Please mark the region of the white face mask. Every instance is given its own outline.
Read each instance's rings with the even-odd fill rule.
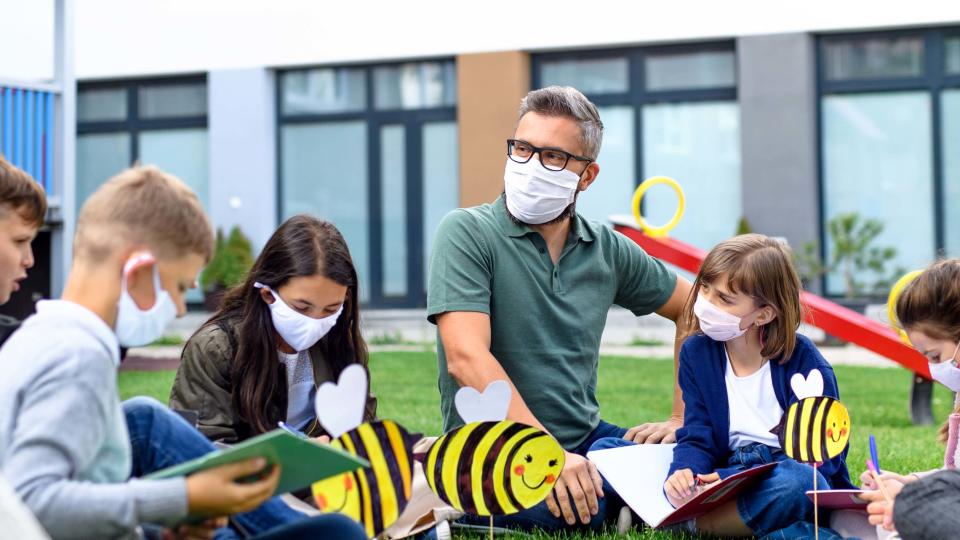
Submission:
[[[960,392],[960,369],[954,365],[954,360],[960,348],[960,342],[950,358],[937,363],[929,363],[929,368],[933,379],[936,380],[955,392]]]
[[[532,158],[527,163],[518,163],[507,157],[504,177],[507,208],[512,215],[522,222],[535,225],[548,222],[558,217],[575,199],[580,176],[570,170],[550,171],[543,167],[538,159]]]
[[[128,268],[132,265],[129,261],[124,270],[121,287],[121,295],[119,300],[115,331],[120,344],[125,347],[134,347],[146,345],[161,337],[168,324],[176,318],[177,309],[170,295],[161,285],[157,265],[153,266],[153,280],[156,299],[153,306],[146,310],[141,310],[131,297],[127,288],[127,278]]]
[[[271,311],[271,316],[274,327],[286,343],[295,350],[299,352],[309,349],[328,333],[335,325],[339,316],[343,310],[342,305],[336,312],[329,316],[317,319],[312,318],[302,314],[289,307],[273,290],[258,282],[253,285],[259,289],[265,289],[269,291],[275,300],[269,307]]]
[[[707,300],[699,294],[693,309],[699,321],[701,331],[715,341],[729,341],[743,335],[747,329],[740,329],[742,318],[724,311]]]

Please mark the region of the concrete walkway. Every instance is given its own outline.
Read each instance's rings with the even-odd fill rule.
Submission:
[[[601,341],[601,355],[649,358],[670,358],[673,354],[674,326],[672,322],[656,315],[637,317],[623,308],[612,308]],[[361,324],[363,331],[372,352],[391,351],[435,351],[436,329],[425,319],[425,310],[419,309],[399,310],[365,310]],[[121,366],[121,370],[168,370],[177,368],[182,346],[132,348]],[[855,365],[894,368],[900,365],[860,347],[848,344],[844,346],[820,347],[821,352],[830,363],[836,365]],[[166,334],[188,339],[209,317],[208,313],[192,312],[172,323]],[[818,343],[824,339],[823,331],[803,325],[800,331]],[[867,314],[881,318],[878,309]]]

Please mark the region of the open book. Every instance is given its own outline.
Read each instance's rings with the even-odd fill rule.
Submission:
[[[630,508],[646,523],[654,528],[666,526],[688,520],[707,513],[735,497],[740,492],[766,475],[777,464],[773,463],[761,465],[735,474],[700,490],[693,498],[678,508],[673,507],[662,490],[672,461],[675,444],[652,444],[633,446],[590,452],[587,456]]]
[[[281,464],[281,476],[275,494],[281,494],[305,488],[317,481],[346,472],[369,466],[367,461],[332,446],[320,444],[314,441],[298,437],[278,428],[225,449],[216,450],[196,459],[149,474],[145,479],[158,479],[189,475],[193,473],[222,465],[259,457],[265,458],[269,464]]]

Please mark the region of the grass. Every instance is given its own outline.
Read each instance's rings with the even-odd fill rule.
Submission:
[[[903,370],[846,366],[836,366],[836,372],[843,400],[850,412],[853,423],[848,465],[855,482],[867,455],[868,434],[876,435],[881,455],[881,463],[885,469],[903,472],[930,469],[942,465],[943,446],[936,442],[937,426],[920,427],[911,425],[909,417],[909,395],[911,375]],[[371,356],[372,387],[379,400],[379,416],[396,420],[412,431],[438,435],[441,428],[436,357],[432,352],[383,352]],[[650,360],[624,357],[603,357],[600,363],[598,395],[605,420],[624,426],[663,419],[669,414],[671,405],[673,364],[669,359]],[[166,402],[174,376],[174,372],[120,372],[121,397],[125,399],[134,395],[150,395]],[[936,386],[933,403],[934,417],[942,420],[949,414],[954,398],[944,387]],[[630,538],[644,539],[679,538],[650,531],[636,531]],[[605,535],[569,536],[563,538],[618,538],[613,534]],[[535,538],[553,538],[546,534]]]
[[[164,335],[148,345],[150,347],[175,346],[183,345],[185,343],[185,339],[179,335]]]
[[[645,346],[649,347],[658,346],[662,346],[666,345],[666,342],[657,339],[653,339],[638,337],[634,337],[627,345],[634,346]]]

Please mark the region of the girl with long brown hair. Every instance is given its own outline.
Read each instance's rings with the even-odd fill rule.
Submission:
[[[358,277],[345,240],[332,223],[301,214],[285,221],[269,239],[244,281],[226,293],[219,310],[187,341],[169,400],[172,408],[198,411],[198,428],[211,440],[232,443],[274,429],[281,421],[314,437],[326,435],[315,418],[314,399],[317,386],[326,381],[336,381],[341,371],[350,364],[368,365],[367,347],[360,331]],[[369,395],[364,420],[375,418],[376,400]]]

